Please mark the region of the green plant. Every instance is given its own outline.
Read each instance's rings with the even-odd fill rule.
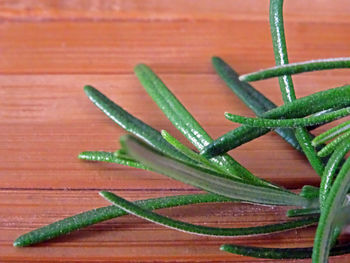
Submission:
[[[270,24],[276,63],[276,67],[240,76],[226,63],[218,57],[213,58],[213,65],[220,76],[245,104],[256,114],[258,118],[249,118],[226,113],[226,118],[244,124],[214,141],[157,76],[148,66],[141,64],[135,67],[135,73],[148,93],[178,130],[197,148],[198,152],[191,150],[165,131],[158,131],[130,114],[93,87],[86,86],[85,91],[90,100],[109,117],[130,134],[121,137],[121,148],[115,152],[89,151],[80,153],[79,158],[84,160],[110,162],[157,172],[209,192],[205,194],[174,196],[130,202],[109,192],[101,191],[101,195],[113,205],[88,211],[56,222],[23,235],[14,242],[14,246],[26,246],[36,244],[102,221],[128,214],[134,215],[165,226],[194,234],[217,236],[236,236],[265,234],[318,224],[313,248],[263,248],[240,246],[229,244],[222,245],[220,250],[255,257],[280,259],[291,258],[313,258],[313,262],[327,262],[328,255],[338,255],[350,252],[350,245],[335,245],[342,228],[349,223],[350,206],[344,202],[350,186],[350,158],[344,162],[344,157],[350,149],[350,121],[345,122],[314,138],[306,126],[322,125],[350,114],[350,86],[344,86],[316,93],[296,100],[291,75],[308,71],[350,67],[350,58],[329,59],[289,64],[284,34],[282,9],[284,0],[270,0]],[[257,177],[226,153],[227,151],[267,133],[272,130],[276,131],[281,137],[295,148],[305,154],[311,165],[321,177],[320,188],[305,185],[299,194]],[[248,228],[226,228],[208,227],[186,223],[163,216],[151,211],[156,209],[207,202],[248,202],[264,205],[297,206],[298,208],[287,211],[287,216],[300,218],[284,223]],[[285,104],[278,107],[262,94],[245,81],[254,81],[278,76],[283,99]],[[335,139],[326,145],[330,139]]]

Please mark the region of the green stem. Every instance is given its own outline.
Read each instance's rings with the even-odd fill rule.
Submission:
[[[289,63],[284,31],[283,12],[283,0],[270,0],[270,24],[275,60],[277,66],[284,65]],[[311,165],[320,177],[321,176],[324,168],[323,164],[321,160],[317,155],[315,150],[310,143],[312,138],[309,133],[305,128],[297,128],[295,131],[295,135],[304,153],[308,159]],[[296,98],[292,79],[290,75],[284,75],[279,78],[279,82],[283,100],[285,103],[294,101]]]
[[[286,45],[284,29],[283,14],[283,0],[270,0],[270,8],[269,13],[270,17],[269,19],[274,53],[275,57],[275,61],[277,66],[284,65],[289,63],[288,59],[288,55]],[[284,102],[290,102],[296,99],[293,83],[291,77],[288,75],[284,75],[279,77],[279,81],[283,99]]]

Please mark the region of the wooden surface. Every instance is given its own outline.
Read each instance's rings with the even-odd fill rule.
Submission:
[[[162,77],[172,90],[212,136],[216,137],[233,128],[233,124],[224,119],[224,111],[253,116],[250,112],[216,76],[210,64],[211,55],[220,55],[243,74],[274,64],[268,24],[268,1],[250,0],[190,1],[186,0],[116,1],[22,1],[0,0],[0,206],[0,262],[273,262],[232,255],[218,250],[220,244],[230,242],[247,245],[293,247],[312,245],[314,228],[267,236],[229,239],[199,237],[169,230],[130,216],[108,221],[58,239],[30,248],[12,248],[14,238],[28,231],[82,211],[107,205],[97,194],[99,190],[108,189],[130,200],[197,192],[195,189],[157,174],[110,164],[81,162],[76,157],[79,152],[85,150],[103,150],[112,151],[118,149],[118,137],[125,133],[91,104],[81,88],[88,83],[95,86],[130,112],[158,129],[165,129],[184,140],[146,94],[132,73],[134,65],[141,62],[149,64]],[[294,0],[286,1],[285,12],[287,41],[291,62],[326,57],[350,56],[350,6],[347,0],[315,1]],[[232,155],[255,174],[295,190],[304,184],[316,184],[320,181],[302,156],[297,153],[276,135],[271,133],[233,151]],[[234,226],[252,226],[285,220],[285,208],[273,208],[248,205],[222,205],[210,204],[162,210],[162,213],[183,220],[207,225]],[[295,76],[294,80],[298,97],[329,88],[349,83],[349,70],[339,70]],[[267,80],[254,85],[275,102],[281,104],[281,98],[276,80]],[[331,262],[349,262],[350,256],[335,257]]]

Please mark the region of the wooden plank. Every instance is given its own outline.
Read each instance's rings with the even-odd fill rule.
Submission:
[[[148,97],[132,73],[132,67],[141,62],[149,64],[163,78],[170,88],[208,131],[215,138],[237,126],[225,120],[222,114],[227,111],[238,114],[252,116],[251,112],[226,88],[213,71],[210,61],[212,55],[223,56],[240,74],[274,65],[267,14],[269,2],[256,0],[219,1],[155,0],[144,1],[116,0],[109,1],[95,0],[25,0],[0,0],[0,258],[2,262],[275,262],[231,255],[218,250],[220,244],[227,242],[246,245],[292,247],[313,245],[314,228],[267,236],[230,239],[199,237],[163,228],[129,216],[102,223],[45,244],[22,249],[12,247],[13,240],[20,234],[79,212],[108,204],[96,194],[101,190],[111,190],[130,200],[187,193],[198,193],[196,189],[154,173],[108,164],[81,162],[76,156],[82,150],[102,150],[113,151],[119,148],[118,138],[125,133],[105,116],[85,97],[82,88],[85,84],[92,84],[133,114],[158,129],[165,129],[186,142]],[[308,1],[286,1],[285,11],[286,31],[291,62],[326,57],[350,56],[349,6],[346,0],[334,0],[328,3],[322,0]],[[232,155],[255,174],[295,190],[305,184],[318,184],[319,179],[302,156],[292,149],[275,134],[271,133],[233,151]],[[285,208],[246,205],[208,204],[162,210],[162,214],[198,224],[242,227],[285,221]],[[343,85],[348,76],[347,69],[306,74],[294,77],[298,97],[332,87]],[[276,79],[253,84],[277,104],[282,103]],[[331,262],[349,262],[349,256],[335,257]]]
[[[94,261],[99,262],[111,261],[116,262],[130,262],[134,261],[151,262],[210,262],[257,262],[256,259],[232,255],[219,251],[219,246],[223,243],[232,242],[236,244],[245,244],[265,246],[278,246],[283,242],[283,246],[307,246],[312,244],[313,227],[302,230],[295,230],[281,234],[275,234],[268,237],[270,242],[266,243],[266,237],[214,238],[191,235],[167,229],[131,216],[127,216],[107,221],[33,248],[11,248],[11,242],[20,234],[82,211],[108,205],[108,203],[98,196],[97,191],[45,191],[26,190],[22,191],[2,190],[0,194],[0,230],[2,234],[0,240],[0,257],[2,261],[37,262],[39,254],[41,262],[51,261],[78,262]],[[230,204],[205,204],[160,210],[162,214],[182,220],[198,224],[227,227],[246,227],[277,222],[284,219],[285,208]],[[153,191],[143,191],[141,196],[140,191],[117,191],[117,193],[130,200],[188,193],[183,191],[165,191],[161,193]],[[337,257],[341,259],[345,257]]]
[[[0,73],[7,74],[50,74],[69,73],[73,74],[106,73],[110,74],[123,73],[130,73],[135,65],[142,62],[151,64],[158,72],[169,73],[205,73],[212,72],[210,58],[214,55],[222,56],[235,66],[239,72],[247,72],[274,65],[268,22],[264,21],[227,21],[149,22],[126,22],[57,22],[27,23],[17,22],[0,24],[0,48],[1,52],[0,61]],[[350,32],[350,24],[304,23],[287,23],[287,36],[290,58],[291,62],[319,58],[349,56],[350,52],[349,38]]]
[[[0,0],[0,19],[8,20],[27,21],[60,20],[92,20],[96,21],[103,20],[200,20],[268,20],[268,2],[259,0],[222,0],[214,2],[210,0],[193,1],[183,0],[149,0],[145,1],[113,0],[106,1],[102,0],[28,0],[24,1]],[[285,17],[290,21],[306,21],[310,22],[321,21],[330,23],[349,22],[349,16],[350,8],[346,0],[333,0],[329,2],[322,0],[307,1],[301,0],[294,0],[285,2]]]

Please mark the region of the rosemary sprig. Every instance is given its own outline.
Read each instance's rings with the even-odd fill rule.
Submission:
[[[213,140],[211,138],[207,133],[195,119],[180,102],[153,71],[147,66],[143,64],[139,64],[134,69],[137,76],[151,98],[156,102],[158,106],[177,129],[199,150],[201,150]],[[272,184],[255,176],[230,156],[226,154],[222,156],[218,156],[209,160],[220,169],[224,169],[226,173],[236,178],[244,178],[246,181],[256,185],[262,185],[271,186]]]
[[[259,117],[265,112],[277,107],[275,104],[248,83],[240,81],[238,75],[225,61],[218,57],[212,57],[212,63],[216,71],[226,84],[242,101],[244,103]],[[296,138],[295,139],[294,130],[282,128],[278,128],[274,131],[282,137],[282,138],[296,149],[301,151],[301,148]]]
[[[291,118],[304,117],[324,110],[331,109],[335,110],[350,106],[350,85],[339,87],[318,92],[295,100],[293,102],[287,103],[281,106],[270,110],[261,115],[260,117],[277,119],[282,118]],[[243,125],[227,133],[215,140],[204,148],[201,152],[205,157],[209,158],[224,153],[258,137],[263,135],[270,131],[270,129],[262,128],[255,128]]]
[[[319,221],[313,248],[290,248],[286,249],[249,247],[230,245],[222,245],[222,250],[245,255],[274,259],[312,257],[314,263],[326,263],[328,256],[350,252],[349,245],[336,246],[332,249],[344,225],[350,223],[350,206],[344,202],[350,187],[350,159],[342,163],[344,157],[350,149],[350,121],[346,122],[312,139],[312,135],[303,126],[326,123],[349,114],[350,98],[350,85],[316,93],[300,99],[296,98],[292,79],[290,75],[310,71],[350,67],[350,58],[320,60],[289,64],[283,25],[283,0],[270,0],[270,25],[276,63],[276,67],[238,77],[237,73],[220,58],[214,57],[213,64],[219,75],[244,103],[254,111],[258,118],[248,118],[236,115],[226,114],[228,118],[243,125],[214,141],[148,66],[141,64],[135,67],[135,72],[148,93],[169,119],[202,154],[193,151],[165,131],[160,132],[131,115],[94,88],[90,86],[85,87],[86,94],[102,111],[120,126],[135,136],[127,135],[121,138],[122,148],[113,153],[92,151],[80,153],[79,158],[85,160],[111,162],[157,172],[215,194],[205,194],[178,196],[143,200],[132,203],[109,192],[102,192],[100,194],[115,205],[88,211],[59,221],[21,236],[14,242],[14,246],[26,246],[47,240],[102,221],[129,213],[165,226],[192,233],[219,236],[254,235],[276,232],[309,225]],[[274,128],[283,138],[297,149],[302,149],[315,171],[322,176],[320,188],[305,185],[299,195],[255,176],[228,155],[217,156],[270,131]],[[265,205],[291,205],[301,207],[287,211],[288,217],[302,217],[301,219],[267,226],[244,228],[226,228],[208,227],[191,224],[165,217],[150,211],[154,209],[206,202],[230,202],[249,202]],[[262,94],[242,80],[251,81],[278,76],[284,105],[278,107]],[[318,156],[326,156],[333,152],[325,168]],[[336,138],[317,153],[314,147],[319,146],[333,138]]]

